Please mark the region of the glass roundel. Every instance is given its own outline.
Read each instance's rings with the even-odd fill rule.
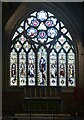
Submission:
[[[42,10],[40,11],[36,11],[30,14],[30,16],[25,18],[19,25],[15,31],[12,37],[11,43],[10,54],[10,86],[51,86],[74,87],[76,86],[75,63],[75,46],[72,38],[69,32],[62,22],[63,21],[59,21],[52,13]]]

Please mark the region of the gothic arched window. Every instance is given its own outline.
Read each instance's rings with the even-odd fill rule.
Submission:
[[[76,86],[75,69],[75,50],[72,37],[62,22],[57,19],[52,13],[42,10],[37,12],[37,11],[33,13],[19,24],[19,26],[14,33],[12,37],[11,43],[10,56],[10,86],[36,86],[34,85],[41,86],[69,86]]]

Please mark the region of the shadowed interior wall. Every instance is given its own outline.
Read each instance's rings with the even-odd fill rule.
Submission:
[[[77,49],[78,54],[77,61],[77,70],[76,68],[77,74],[77,87],[80,88],[84,88],[84,73],[83,75],[84,67],[84,48],[82,44],[83,43],[82,33],[82,11],[82,3],[23,3],[17,4],[19,5],[14,4],[14,11],[16,12],[11,12],[11,8],[9,6],[9,13],[5,14],[6,10],[5,11],[6,7],[4,5],[6,3],[3,3],[3,58],[3,80],[2,79],[3,85],[3,100],[3,108],[2,106],[3,111],[3,115],[8,114],[12,114],[24,112],[23,107],[24,102],[24,98],[25,96],[32,97],[56,97],[58,96],[62,98],[63,100],[63,111],[64,113],[68,112],[72,112],[81,111],[83,110],[84,103],[80,102],[82,103],[75,104],[74,97],[74,88],[64,88],[46,87],[21,87],[23,88],[17,87],[19,88],[8,87],[7,70],[7,63],[6,65],[7,57],[8,52],[9,54],[8,47],[10,43],[10,42],[9,38],[12,32],[12,31],[16,25],[17,21],[19,21],[27,12],[30,13],[31,13],[32,9],[33,11],[38,9],[48,9],[61,20],[64,22],[67,27],[67,28],[72,35],[73,36],[73,40],[75,40],[77,44],[78,50]],[[13,5],[12,2],[11,4]]]

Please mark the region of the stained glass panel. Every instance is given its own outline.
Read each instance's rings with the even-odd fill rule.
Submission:
[[[27,35],[31,37],[32,38],[36,36],[37,34],[37,30],[33,28],[29,28],[31,29],[27,29]]]
[[[47,30],[47,29],[44,23],[42,21],[38,28],[38,30]]]
[[[64,35],[67,31],[67,30],[68,29],[64,28],[62,30],[61,28],[61,33],[62,31]]]
[[[55,46],[54,44],[54,48],[55,48],[58,53],[61,48],[61,46],[59,42],[56,42]]]
[[[13,41],[19,34],[17,32],[15,32],[12,39]]]
[[[67,53],[70,48],[70,46],[67,41],[63,46],[64,49]]]
[[[74,49],[75,51],[72,41],[68,41],[73,39],[72,38],[70,34],[66,28],[65,29],[64,23],[63,23],[55,18],[55,17],[52,13],[42,10],[40,11],[36,11],[31,14],[30,17],[21,22],[14,33],[13,37],[12,38],[12,43],[14,40],[14,44],[11,45],[11,49],[12,51],[10,54],[10,85],[17,85],[18,82],[20,86],[26,85],[28,82],[28,86],[35,86],[37,82],[37,85],[40,86],[47,86],[47,82],[50,84],[48,85],[53,86],[57,86],[57,80],[59,84],[59,86],[67,86],[67,82],[68,84],[68,86],[73,86],[73,88],[76,84],[75,75],[75,54],[72,50]],[[47,70],[47,63],[48,65],[47,55],[49,52],[49,61],[50,63],[48,67],[49,67],[49,70]],[[19,58],[17,58],[17,53],[19,54]],[[49,80],[49,83],[47,80],[47,78],[51,78]],[[19,66],[18,72],[17,70],[17,66]],[[37,70],[36,71],[35,66],[37,66]],[[36,81],[35,77],[37,76],[37,81]],[[66,79],[66,75],[68,79],[67,81]],[[58,74],[57,76],[57,72],[58,70]],[[18,59],[19,63],[17,61]],[[37,56],[36,58],[34,57]],[[18,75],[19,72],[19,77]],[[36,59],[37,57],[37,61]],[[67,60],[67,64],[66,62]],[[67,74],[68,72],[68,76]]]
[[[34,18],[31,23],[31,26],[37,27],[39,25],[39,21],[35,18]]]
[[[59,54],[59,86],[66,86],[66,55],[62,49],[61,52]]]
[[[45,11],[41,11],[37,13],[37,18],[41,21],[43,21],[47,19],[47,13]]]
[[[54,38],[56,35],[57,37],[57,30],[55,28],[51,28],[47,30],[49,31],[47,33],[49,37]]]
[[[68,54],[68,86],[75,86],[75,55],[71,49],[70,52]]]
[[[20,33],[22,33],[24,31],[22,27],[20,27],[16,30]]]
[[[21,42],[17,42],[15,45],[16,50],[19,51],[22,46],[20,43]]]
[[[26,51],[27,53],[28,51],[29,50],[31,46],[28,42],[27,40],[26,42],[23,46],[23,47]]]
[[[66,40],[67,39],[63,37],[63,34],[58,40],[62,45]]]
[[[34,86],[35,84],[35,54],[32,49],[31,49],[29,53],[28,54],[28,85],[30,85]]]
[[[54,50],[52,50],[52,52],[50,54],[50,86],[57,86],[57,56]]]
[[[20,36],[19,41],[23,44],[26,40],[26,39],[22,34],[21,37]]]
[[[19,85],[21,86],[26,85],[26,55],[23,49],[22,49],[20,53],[19,54]]]
[[[17,86],[17,54],[14,49],[13,49],[10,54],[10,86]]]
[[[38,56],[38,85],[41,86],[46,86],[47,84],[47,54],[46,50],[43,46],[39,49]]]

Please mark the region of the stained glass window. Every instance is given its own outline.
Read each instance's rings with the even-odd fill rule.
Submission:
[[[10,86],[37,86],[57,86],[72,87],[76,86],[76,80],[75,63],[76,65],[75,59],[76,61],[75,55],[76,57],[75,49],[75,45],[70,33],[69,32],[67,28],[65,26],[63,22],[58,20],[51,12],[47,12],[43,10],[39,11],[36,11],[27,16],[30,16],[25,18],[24,19],[16,28],[12,37],[10,51]]]

